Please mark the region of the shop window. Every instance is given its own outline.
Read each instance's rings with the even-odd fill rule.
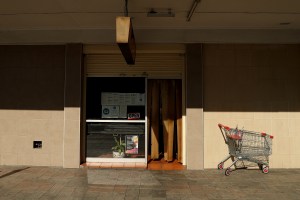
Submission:
[[[98,158],[145,158],[145,120],[146,116],[145,107],[146,103],[145,78],[132,78],[92,77],[87,77],[86,102],[86,110],[87,128],[86,132],[87,142],[87,157]],[[113,153],[114,150],[122,153],[119,155]]]

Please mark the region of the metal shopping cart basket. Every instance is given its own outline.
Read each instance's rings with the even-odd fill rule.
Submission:
[[[249,131],[241,129],[228,127],[221,124],[218,124],[225,142],[228,146],[229,151],[229,155],[218,164],[218,169],[224,169],[224,163],[230,158],[232,159],[232,163],[225,171],[225,175],[229,176],[232,171],[231,167],[233,166],[238,170],[237,163],[239,162],[243,164],[243,168],[247,168],[246,163],[258,164],[257,165],[261,171],[265,174],[269,172],[269,157],[272,153],[272,142],[273,136],[267,134],[263,132],[259,132]]]

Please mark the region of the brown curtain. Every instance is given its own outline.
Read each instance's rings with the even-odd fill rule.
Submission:
[[[159,120],[160,106],[159,104],[160,100],[159,96],[160,92],[159,87],[159,82],[156,81],[152,81],[152,84],[149,85],[153,88],[150,88],[151,96],[151,114],[150,121],[151,141],[151,158],[154,159],[158,159],[159,157]]]
[[[173,161],[173,153],[174,133],[174,126],[175,114],[174,116],[175,110],[175,81],[173,80],[162,80],[161,85],[161,97],[162,103],[161,107],[162,117],[163,127],[164,155],[164,159],[167,161]]]
[[[148,130],[150,134],[151,150],[151,159],[158,159],[160,154],[163,153],[165,161],[174,161],[174,150],[176,150],[178,162],[182,162],[182,119],[181,80],[148,80],[148,118],[151,120],[148,120]],[[163,151],[162,149],[160,153],[160,143],[163,147]],[[174,141],[175,137],[178,140]]]

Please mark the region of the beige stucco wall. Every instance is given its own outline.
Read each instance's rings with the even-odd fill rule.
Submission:
[[[64,121],[63,144],[63,168],[75,168],[79,167],[80,161],[80,152],[83,147],[80,147],[81,141],[81,126],[81,117],[82,81],[82,44],[66,44],[66,55],[65,76],[64,109]],[[82,152],[83,154],[86,152]]]
[[[208,44],[204,46],[204,164],[204,168],[216,168],[217,164],[228,154],[228,150],[217,124],[220,123],[233,127],[237,126],[249,130],[266,132],[274,136],[273,145],[273,154],[270,158],[270,168],[300,168],[300,114],[300,81],[299,77],[300,71],[300,45],[247,45],[243,44],[229,45],[224,44],[220,45]]]
[[[48,166],[62,166],[63,162],[63,142],[64,120],[64,84],[65,46],[24,46],[0,46],[0,61],[1,59],[0,72],[1,76],[0,81],[0,89],[1,93],[0,104],[0,165],[25,165]],[[33,149],[33,140],[43,141],[43,145],[42,149]]]
[[[204,169],[204,152],[203,145],[204,147],[203,114],[203,95],[202,97],[203,89],[203,82],[202,55],[202,44],[187,44],[186,47],[186,112],[183,114],[186,115],[186,157],[187,169],[194,170]]]
[[[1,76],[0,83],[1,98],[0,99],[0,165],[21,165],[44,166],[62,166],[66,168],[77,168],[80,164],[80,160],[81,108],[82,50],[82,44],[68,44],[66,45],[40,45],[0,46],[0,61],[1,59],[0,72]],[[42,148],[39,149],[33,148],[33,141],[42,141]]]
[[[63,122],[64,116],[63,111],[27,110],[16,110],[0,109],[0,165],[23,165],[46,166],[62,166],[62,147],[63,139],[62,135],[63,129]],[[43,141],[43,145],[42,149],[33,149],[33,140]]]
[[[63,167],[66,168],[75,168],[79,167],[80,161],[80,108],[65,108],[64,128],[63,139]]]

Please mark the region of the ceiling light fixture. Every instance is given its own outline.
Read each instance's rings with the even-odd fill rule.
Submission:
[[[172,11],[170,8],[166,11],[164,12],[159,12],[154,9],[155,8],[150,8],[152,9],[147,13],[147,17],[175,17],[175,13],[173,12]]]
[[[199,4],[201,0],[194,0],[194,1],[188,13],[186,21],[188,21],[188,23],[191,19],[192,15],[193,15],[198,4],[198,2]]]

